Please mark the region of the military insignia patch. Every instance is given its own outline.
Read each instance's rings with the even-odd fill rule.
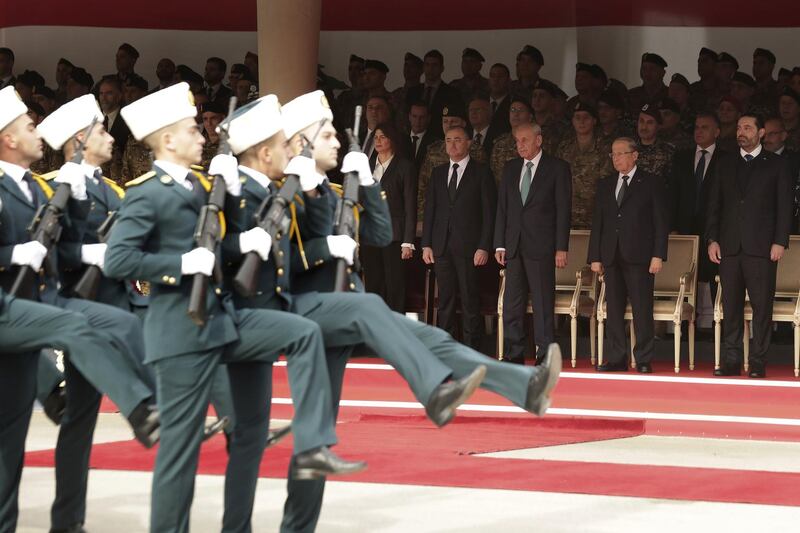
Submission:
[[[649,104],[645,104],[642,108],[641,111],[647,111],[649,107]]]

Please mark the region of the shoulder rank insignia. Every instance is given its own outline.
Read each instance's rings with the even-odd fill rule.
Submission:
[[[205,172],[205,168],[203,166],[199,165],[190,165],[190,169],[202,172]]]
[[[156,175],[156,172],[152,170],[132,180],[125,183],[125,187],[129,187],[139,185],[150,179]]]
[[[46,181],[50,181],[54,179],[57,175],[59,170],[55,170],[41,175],[42,176],[40,177]]]
[[[103,177],[103,181],[117,194],[120,199],[124,198],[125,192],[117,183],[107,177]]]

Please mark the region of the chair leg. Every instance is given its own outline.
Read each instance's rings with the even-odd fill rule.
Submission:
[[[721,337],[721,321],[715,321],[714,328],[714,342],[715,364],[715,370],[720,368]]]
[[[749,373],[749,363],[750,341],[750,324],[746,319],[744,322],[743,347],[744,359],[743,363],[744,367],[744,373]]]
[[[571,361],[572,369],[576,367],[577,341],[577,319],[574,315],[571,319]]]
[[[604,321],[599,319],[597,326],[597,337],[598,335],[597,344],[597,365],[600,366],[603,364],[603,358],[604,328]]]
[[[674,364],[675,362],[674,370],[676,374],[680,372],[680,365],[681,343],[681,322],[677,322],[674,326]]]
[[[796,324],[794,326],[794,373],[795,377],[800,377],[800,325]]]
[[[634,348],[636,341],[635,330],[633,320],[631,320],[629,324],[630,328],[630,362],[631,368],[636,368],[636,362],[634,354]]]
[[[594,366],[596,362],[597,334],[597,321],[594,315],[590,319],[590,328],[589,332],[590,338],[590,343],[591,365]]]
[[[689,365],[690,371],[693,371],[695,367],[695,324],[694,320],[690,320],[688,326],[688,332],[689,354]]]

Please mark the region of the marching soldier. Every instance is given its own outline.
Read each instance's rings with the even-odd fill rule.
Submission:
[[[156,158],[152,171],[130,182],[106,255],[105,271],[111,278],[147,280],[151,285],[151,300],[145,324],[146,361],[153,365],[162,417],[161,440],[154,472],[151,515],[151,531],[188,531],[193,486],[210,387],[217,365],[270,365],[282,352],[288,356],[288,373],[295,409],[295,433],[292,476],[305,477],[352,472],[365,468],[363,463],[343,461],[328,448],[336,442],[331,411],[330,391],[319,329],[311,324],[289,329],[276,327],[272,314],[258,310],[235,310],[229,295],[212,280],[208,280],[204,307],[197,311],[206,318],[200,326],[187,313],[195,275],[213,276],[216,253],[197,245],[193,237],[197,220],[213,185],[205,175],[189,168],[200,160],[204,140],[195,121],[196,109],[187,83],[179,83],[128,105],[120,111],[136,139],[143,140],[153,150]],[[224,180],[227,213],[237,212],[241,185],[235,159],[225,156],[212,167]],[[236,409],[263,401],[258,395],[259,387],[238,378],[245,372],[233,371],[230,375]],[[237,437],[244,440],[232,446],[228,468],[229,486],[238,487],[241,475],[238,447],[257,444],[239,433]],[[255,252],[266,258],[270,245],[268,234],[256,231],[240,242],[242,253]]]
[[[422,221],[424,211],[425,195],[432,171],[437,166],[444,164],[449,161],[444,140],[440,138],[429,145],[419,173],[418,190],[418,223]],[[467,127],[467,113],[464,105],[459,102],[454,102],[443,108],[441,121],[443,132],[453,127]],[[481,163],[487,163],[487,156],[485,151],[474,142],[470,148],[470,157]]]
[[[372,318],[390,323],[389,331],[399,327],[403,338],[395,341],[395,348],[386,350],[376,349],[381,354],[395,354],[391,364],[401,365],[404,359],[396,354],[398,345],[423,346],[427,355],[420,362],[427,369],[422,373],[441,372],[442,365],[456,384],[487,372],[487,380],[480,385],[502,395],[528,411],[540,415],[548,408],[550,393],[556,382],[560,371],[560,354],[550,357],[544,366],[538,369],[504,365],[456,342],[445,332],[390,311],[379,299],[379,304],[371,309]],[[360,242],[382,247],[391,237],[391,220],[385,196],[381,194],[380,186],[372,181],[364,154],[355,153],[346,155],[342,170],[358,172],[360,183],[359,194],[363,209],[358,235]],[[310,481],[290,480],[281,531],[285,533],[314,530],[320,511],[325,482],[323,478]],[[317,254],[318,247],[306,242],[304,246],[307,261],[312,268],[297,272],[293,280],[295,299],[342,296],[330,293],[335,283],[335,266],[330,255],[323,249]],[[302,131],[311,139],[320,120],[330,113],[320,102],[318,93],[309,93],[284,106],[287,134]],[[337,347],[334,342],[327,351],[335,409],[338,409],[345,364],[351,347]],[[315,144],[314,157],[319,175],[336,164],[336,155],[330,156],[330,150],[338,151],[339,147],[333,132]],[[364,292],[360,279],[354,272],[350,279],[354,291]],[[440,419],[429,400],[426,410],[433,420]],[[324,199],[334,205],[336,197],[327,190]],[[348,294],[366,301],[372,297],[362,294]],[[313,317],[321,323],[328,343],[323,317]],[[329,209],[328,229],[334,211]],[[396,367],[406,376],[400,365]],[[324,182],[320,187],[329,189]],[[373,342],[368,342],[371,347],[376,348]]]
[[[56,451],[57,503],[84,494],[91,434],[83,423],[86,410],[92,411],[92,386],[108,394],[131,424],[136,438],[149,448],[158,440],[159,415],[152,405],[152,393],[137,357],[141,358],[141,327],[125,313],[109,306],[68,297],[59,291],[58,268],[60,260],[65,268],[72,264],[91,264],[102,266],[102,249],[78,245],[88,206],[85,179],[78,164],[66,164],[52,183],[69,185],[71,198],[62,219],[63,234],[57,250],[49,250],[37,240],[31,240],[26,229],[40,206],[44,205],[54,193],[50,184],[39,176],[33,176],[28,169],[31,162],[42,156],[41,138],[12,87],[0,93],[0,134],[0,200],[3,206],[0,227],[0,270],[0,283],[5,289],[17,284],[18,267],[27,266],[39,272],[30,287],[22,286],[17,296],[49,303],[84,316],[94,333],[85,342],[100,338],[103,349],[69,350],[65,364],[67,405]],[[53,529],[79,528],[85,518],[83,505],[66,506],[53,509]],[[47,256],[48,263],[45,271],[38,271]],[[70,456],[83,450],[80,459]]]

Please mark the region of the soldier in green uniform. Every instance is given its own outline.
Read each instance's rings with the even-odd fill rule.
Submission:
[[[693,136],[681,128],[681,110],[677,102],[669,98],[665,98],[660,103],[659,108],[662,119],[662,123],[658,133],[658,139],[673,146],[676,151],[683,149],[690,148],[695,145]]]
[[[534,86],[531,104],[534,114],[534,121],[542,128],[543,141],[542,150],[551,155],[555,154],[559,145],[569,131],[570,125],[566,122],[557,118],[554,112],[554,105],[559,93],[559,88],[553,83],[544,79],[539,79]],[[570,114],[576,103],[570,107],[568,101],[568,107]],[[496,180],[500,180],[499,174],[495,174]]]
[[[525,45],[521,51],[516,55],[516,71],[517,79],[512,81],[510,87],[510,91],[512,95],[518,96],[530,102],[534,86],[539,77],[539,72],[544,65],[543,55],[537,47],[530,45]]]
[[[615,139],[621,137],[633,137],[633,131],[624,116],[625,110],[625,106],[624,101],[617,91],[611,90],[607,90],[599,96],[597,108],[599,127],[598,136],[607,144],[612,144]]]
[[[235,408],[263,401],[259,394],[261,387],[240,376],[263,375],[263,371],[239,372],[244,367],[272,364],[282,352],[287,355],[289,380],[295,409],[293,476],[303,477],[352,472],[365,468],[363,463],[343,461],[328,448],[336,442],[327,372],[320,329],[308,320],[296,319],[289,328],[268,310],[235,310],[229,294],[209,278],[205,296],[204,323],[200,325],[187,315],[195,275],[212,276],[218,254],[196,244],[193,236],[198,218],[213,185],[203,173],[190,170],[190,165],[199,162],[204,140],[195,121],[196,109],[187,83],[180,83],[150,95],[122,109],[121,114],[135,136],[153,149],[156,159],[152,171],[130,182],[117,222],[108,245],[104,271],[111,278],[148,280],[151,285],[150,304],[145,323],[146,362],[153,364],[162,419],[161,438],[153,477],[151,531],[188,532],[192,495],[211,383],[218,364],[224,363],[237,370],[229,373]],[[215,171],[225,180],[227,213],[239,214],[241,184],[235,158],[222,155]],[[251,436],[239,433],[234,439],[228,468],[229,486],[234,487],[233,499],[249,488],[240,483],[236,455],[240,447],[258,446]],[[240,241],[241,253],[255,252],[265,258],[270,246],[268,235],[261,230]]]
[[[800,94],[787,85],[784,89],[782,94],[779,99],[779,114],[787,134],[786,145],[789,150],[794,151],[800,151]]]
[[[772,109],[776,108],[778,98],[780,94],[777,81],[773,77],[776,61],[776,56],[772,51],[762,48],[756,48],[753,53],[752,73],[757,85],[753,100],[755,105],[762,105]]]
[[[668,94],[669,98],[676,102],[678,106],[680,115],[679,124],[681,129],[687,133],[691,134],[693,133],[696,111],[692,106],[690,102],[690,84],[684,75],[675,72],[672,77],[668,89]]]
[[[28,170],[30,163],[41,156],[41,137],[26,114],[26,108],[11,88],[0,92],[0,109],[4,110],[0,124],[0,200],[3,206],[0,224],[0,286],[10,288],[17,278],[18,267],[28,266],[39,272],[35,277],[33,287],[22,287],[19,296],[41,301],[84,316],[93,332],[86,342],[99,338],[103,341],[100,349],[69,350],[65,361],[67,409],[65,420],[78,415],[91,401],[84,392],[95,388],[108,394],[128,419],[137,438],[149,448],[158,440],[158,413],[151,404],[152,391],[146,384],[146,375],[137,360],[137,351],[141,346],[141,328],[128,314],[106,305],[69,298],[59,293],[58,264],[68,265],[74,261],[102,265],[102,259],[95,249],[83,255],[83,247],[73,245],[79,243],[89,206],[83,173],[78,165],[71,163],[65,164],[53,183],[70,185],[71,195],[67,211],[61,219],[62,235],[58,250],[49,250],[37,241],[30,241],[27,228],[38,206],[43,205],[53,193],[51,185],[39,176],[33,176]],[[82,448],[88,463],[88,446],[83,435],[68,431],[60,435],[56,451],[57,472],[68,465],[64,463],[77,459],[70,454]],[[65,490],[65,497],[82,499],[86,496],[80,492],[81,476],[61,485]],[[76,509],[74,515],[62,516],[64,528],[81,527],[84,509]],[[39,271],[45,257],[49,257],[47,269]],[[49,332],[41,331],[43,339]]]
[[[491,152],[490,163],[490,167],[497,183],[501,180],[503,168],[506,162],[518,156],[516,148],[516,144],[513,135],[513,129],[520,124],[532,123],[534,118],[533,111],[529,100],[519,97],[514,97],[509,108],[509,119],[512,131],[506,133],[496,138]],[[445,164],[449,159],[444,159],[438,163]]]
[[[752,113],[764,117],[774,115],[777,109],[777,99],[768,103],[763,101],[759,101],[755,98],[757,87],[755,79],[747,73],[741,72],[736,72],[733,76],[731,83],[730,95],[739,101],[743,112]]]
[[[714,99],[717,93],[717,80],[715,72],[716,61],[718,55],[715,51],[703,46],[699,52],[697,63],[697,71],[700,79],[690,85],[690,103],[693,109],[697,111],[704,111],[713,110],[715,107]]]
[[[646,104],[655,105],[667,96],[667,88],[663,80],[667,66],[667,62],[659,55],[654,53],[643,53],[641,61],[640,74],[642,81],[642,85],[629,90],[627,95],[628,101],[629,111],[631,115],[638,114],[640,109]]]
[[[421,223],[424,211],[425,195],[433,168],[450,160],[446,152],[444,139],[438,139],[429,145],[424,159],[420,168],[418,184],[418,222]],[[441,120],[443,131],[455,126],[467,127],[467,112],[465,106],[459,102],[454,102],[443,108]],[[470,149],[470,157],[480,162],[487,163],[486,151],[474,142]]]
[[[463,77],[450,82],[450,86],[460,94],[462,100],[465,104],[469,103],[472,98],[479,95],[488,95],[489,91],[489,80],[480,74],[485,59],[480,52],[473,48],[466,48],[462,51],[461,68]]]
[[[662,123],[662,119],[660,111],[656,105],[645,104],[639,112],[637,130],[639,148],[638,153],[637,166],[650,173],[657,176],[666,182],[671,172],[671,163],[676,149],[671,145],[658,139],[658,132]]]
[[[401,314],[392,312],[379,300],[380,304],[373,309],[375,319],[387,320],[395,327],[400,327],[402,340],[395,340],[395,344],[423,345],[426,355],[419,364],[430,369],[444,367],[453,379],[464,380],[474,375],[478,369],[486,370],[488,379],[481,386],[500,394],[527,410],[541,416],[549,403],[549,395],[558,378],[560,367],[560,356],[549,359],[543,366],[534,368],[502,364],[456,342],[446,332],[407,318]],[[345,157],[343,171],[352,170],[358,172],[361,184],[359,197],[363,209],[358,232],[360,242],[382,247],[391,237],[391,221],[387,203],[379,185],[372,181],[365,155],[353,152]],[[284,533],[314,531],[319,514],[324,490],[324,479],[309,481],[290,480],[281,531]],[[331,256],[323,247],[315,246],[308,241],[304,244],[306,260],[311,267],[297,272],[292,281],[296,299],[342,296],[342,293],[326,294],[333,290],[336,268]],[[284,106],[284,114],[289,134],[304,124],[311,125],[304,128],[306,136],[313,136],[319,116],[325,116],[325,109],[317,104],[317,113],[313,113],[314,101],[320,99],[312,93]],[[334,407],[337,411],[345,364],[351,348],[338,349],[335,344],[326,351],[334,399]],[[314,152],[318,172],[322,173],[336,163],[336,154],[329,151],[338,151],[338,143],[330,144],[323,140]],[[405,376],[402,366],[405,362],[396,349],[377,350]],[[351,290],[364,292],[360,277],[351,273]],[[335,196],[327,193],[325,200],[331,202],[328,229],[332,228]],[[349,295],[367,299],[367,295],[350,293]]]
[[[570,164],[572,176],[572,228],[579,229],[589,229],[591,225],[596,187],[598,180],[611,173],[613,169],[609,155],[610,145],[599,136],[596,128],[598,119],[597,110],[592,106],[579,101],[575,107],[572,120],[573,134],[562,141],[555,155]]]

